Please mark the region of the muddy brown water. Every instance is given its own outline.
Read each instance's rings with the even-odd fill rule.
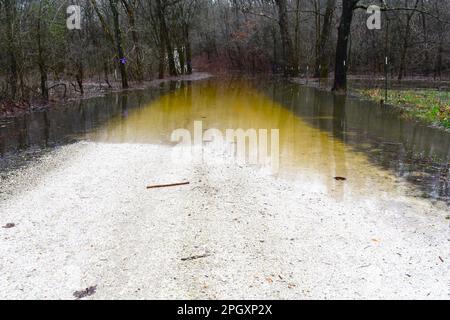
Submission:
[[[170,134],[174,129],[185,128],[192,130],[194,121],[201,120],[206,128],[216,128],[220,130],[241,128],[270,129],[280,129],[280,166],[283,172],[295,172],[298,176],[305,172],[317,172],[317,178],[326,181],[334,176],[350,177],[363,183],[368,181],[373,173],[370,167],[385,171],[392,178],[406,181],[419,191],[418,196],[450,202],[449,178],[450,134],[414,121],[403,119],[396,110],[352,97],[337,96],[327,92],[279,80],[213,79],[190,83],[174,82],[158,88],[111,95],[77,102],[70,105],[0,122],[0,169],[4,172],[38,158],[41,154],[58,146],[84,139],[110,143],[139,143],[170,144]]]

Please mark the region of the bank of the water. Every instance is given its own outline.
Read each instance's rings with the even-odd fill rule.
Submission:
[[[444,81],[436,81],[419,78],[419,79],[412,78],[395,83],[389,83],[389,88],[386,102],[386,92],[384,88],[384,82],[382,78],[370,78],[366,77],[350,76],[348,94],[357,96],[364,99],[369,99],[375,102],[384,104],[395,108],[402,113],[404,117],[421,121],[427,124],[450,131],[450,85],[448,80]],[[313,87],[319,90],[331,91],[332,85],[332,79],[304,78],[292,78],[291,81],[298,84]]]
[[[422,89],[413,90],[409,89],[403,90],[388,90],[386,103],[400,109],[405,116],[419,119],[433,125],[439,126],[450,131],[450,91],[442,91],[430,89],[426,90]],[[375,101],[386,100],[386,92],[381,89],[359,89],[357,92]]]
[[[205,72],[194,72],[193,74],[167,77],[163,79],[157,79],[149,81],[135,82],[130,82],[130,88],[124,89],[120,88],[121,83],[117,81],[113,81],[106,83],[91,81],[84,82],[84,93],[81,95],[79,91],[75,90],[68,92],[68,88],[72,87],[70,82],[60,82],[51,84],[51,86],[56,86],[64,89],[59,94],[55,94],[51,96],[49,101],[43,101],[38,98],[33,98],[32,101],[25,100],[15,101],[5,99],[0,101],[0,120],[7,118],[13,118],[33,112],[46,110],[67,105],[74,102],[84,100],[105,96],[112,93],[117,93],[130,91],[143,90],[158,87],[168,82],[181,81],[197,81],[206,79],[213,76]]]

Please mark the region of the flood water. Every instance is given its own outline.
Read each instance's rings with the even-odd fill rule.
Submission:
[[[387,180],[392,182],[386,192],[398,181],[407,181],[418,196],[442,200],[450,204],[449,177],[450,135],[442,130],[434,129],[413,121],[402,119],[396,111],[378,104],[349,97],[340,96],[280,80],[211,79],[203,81],[188,83],[172,83],[164,88],[110,95],[106,97],[86,100],[67,107],[41,112],[0,123],[0,168],[5,171],[19,158],[36,157],[44,150],[63,144],[85,139],[105,143],[144,143],[174,145],[169,139],[173,130],[181,128],[193,130],[194,121],[202,121],[204,129],[215,128],[224,132],[228,129],[279,129],[280,175],[303,179],[309,187],[333,193],[345,194],[345,184],[333,180],[337,176],[347,178],[353,189],[369,190],[374,178],[378,181]]]

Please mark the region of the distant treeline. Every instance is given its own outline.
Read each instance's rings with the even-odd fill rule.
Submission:
[[[194,65],[217,69],[247,72],[279,72],[289,76],[305,75],[323,77],[334,74],[334,89],[345,91],[347,72],[366,75],[387,73],[400,80],[406,76],[425,76],[439,78],[448,75],[450,68],[450,1],[432,0],[183,0],[0,0],[0,99],[28,99],[36,95],[47,101],[55,88],[68,83],[83,95],[85,81],[99,81],[109,85],[114,80],[119,80],[123,88],[127,88],[130,81],[138,82],[168,75],[190,74]],[[369,5],[378,5],[381,9],[381,29],[370,30],[365,24],[370,15],[366,11]],[[68,12],[67,8],[73,4],[81,8],[80,29],[67,28],[67,19],[76,19],[76,12]]]

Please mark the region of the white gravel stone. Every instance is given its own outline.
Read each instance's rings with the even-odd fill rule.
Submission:
[[[375,181],[370,191],[362,190],[352,198],[339,199],[319,190],[308,190],[308,180],[272,175],[265,171],[249,166],[171,163],[171,147],[137,144],[111,144],[82,142],[57,149],[36,163],[11,173],[0,188],[0,224],[15,223],[13,228],[0,228],[0,299],[75,299],[73,292],[97,285],[96,293],[86,299],[314,299],[363,299],[449,298],[449,221],[445,219],[448,207],[408,196],[383,192]],[[147,190],[146,185],[190,181],[187,186]],[[182,259],[197,255],[206,257],[188,261]]]

